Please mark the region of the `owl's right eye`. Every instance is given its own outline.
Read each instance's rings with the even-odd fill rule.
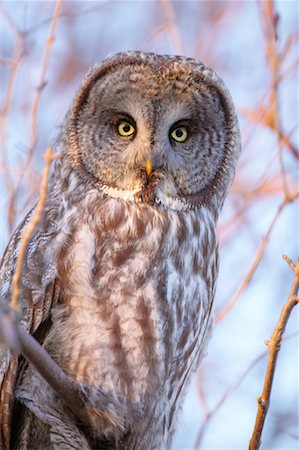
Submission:
[[[122,120],[118,122],[117,126],[117,130],[120,136],[127,137],[132,136],[136,131],[135,127],[129,122],[126,120]]]

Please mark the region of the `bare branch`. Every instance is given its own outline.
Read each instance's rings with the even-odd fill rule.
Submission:
[[[293,309],[298,303],[299,273],[299,257],[296,266],[288,257],[284,256],[284,258],[288,263],[291,269],[294,271],[295,275],[288,299],[282,309],[280,317],[269,341],[265,341],[269,350],[269,354],[262,395],[257,399],[258,405],[258,409],[254,428],[251,440],[250,441],[249,450],[259,450],[261,443],[261,437],[263,428],[270,403],[270,398],[274,376],[278,355],[280,349],[282,337],[286,327],[288,320]]]
[[[76,416],[82,420],[86,419],[86,412],[82,394],[80,389],[80,385],[70,378],[51,357],[47,352],[28,332],[24,330],[10,314],[11,313],[2,313],[0,316],[0,341],[6,345],[11,351],[22,354],[38,371]]]

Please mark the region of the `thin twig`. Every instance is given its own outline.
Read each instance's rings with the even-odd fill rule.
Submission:
[[[244,380],[250,371],[267,355],[266,350],[257,357],[251,363],[246,369],[231,386],[227,389],[214,407],[210,410],[205,413],[205,420],[200,429],[198,433],[194,449],[199,450],[203,438],[208,424],[217,412],[222,406],[230,395],[235,391]]]
[[[10,61],[10,70],[3,102],[3,105],[0,112],[1,132],[1,170],[8,194],[8,225],[9,231],[11,231],[14,223],[16,212],[15,203],[17,190],[14,185],[9,165],[6,148],[7,130],[9,112],[12,104],[13,96],[17,73],[23,58],[24,48],[24,42],[23,35],[12,18],[2,6],[0,10],[6,21],[15,34],[16,38],[12,59]]]
[[[98,10],[102,9],[110,4],[110,0],[101,0],[101,3],[96,5],[88,6],[84,9],[81,10],[77,7],[75,8],[71,6],[69,11],[65,11],[60,13],[60,20],[68,20],[80,18],[85,15],[92,14],[96,13]],[[53,18],[53,13],[51,16],[41,20],[41,21],[26,30],[26,36],[27,36],[35,32],[40,30],[43,26],[47,25],[52,22]],[[84,2],[80,3],[80,4],[84,5]],[[79,2],[78,5],[79,7]]]
[[[165,31],[167,35],[169,40],[169,44],[173,51],[177,54],[183,54],[182,39],[179,30],[176,18],[174,7],[172,0],[160,0],[160,5],[163,13],[165,25],[164,24]]]
[[[56,0],[55,6],[48,37],[45,43],[41,66],[39,81],[33,101],[31,120],[31,140],[27,157],[22,166],[18,180],[15,183],[9,169],[9,164],[6,153],[6,133],[9,111],[11,106],[17,71],[23,58],[24,40],[24,34],[19,29],[12,18],[3,7],[1,11],[7,22],[16,34],[16,41],[12,63],[5,96],[3,106],[1,110],[1,140],[2,154],[1,169],[3,173],[8,195],[8,229],[10,233],[14,225],[16,214],[16,200],[19,190],[19,186],[25,172],[26,174],[38,139],[37,124],[37,118],[41,93],[45,85],[45,79],[51,50],[54,42],[55,32],[60,15],[61,5],[63,0]]]
[[[14,273],[12,281],[12,287],[11,308],[17,311],[18,305],[20,292],[19,285],[22,273],[22,267],[27,248],[30,238],[41,218],[42,214],[45,204],[47,196],[48,186],[48,176],[51,162],[58,156],[52,154],[52,147],[49,147],[44,154],[45,162],[40,189],[40,197],[37,203],[33,216],[26,229],[20,243],[20,246],[16,263],[15,273]]]
[[[63,0],[56,0],[48,37],[45,44],[44,51],[42,58],[40,75],[37,89],[36,90],[33,102],[32,110],[31,137],[31,143],[29,148],[28,159],[27,163],[25,165],[26,167],[32,156],[32,153],[36,145],[38,139],[37,124],[37,118],[41,93],[46,83],[45,79],[48,66],[49,59],[52,47],[54,43],[55,37],[55,33],[57,25],[60,15],[61,8]]]
[[[255,368],[257,364],[267,356],[268,352],[269,351],[265,350],[258,355],[242,373],[226,390],[212,409],[208,410],[205,399],[205,395],[203,387],[203,381],[201,379],[199,395],[201,402],[204,401],[204,413],[203,411],[204,418],[204,422],[200,428],[197,437],[195,446],[195,450],[199,450],[203,438],[206,432],[207,427],[210,422],[225,403],[228,398],[240,385],[245,379],[251,371]],[[298,336],[298,332],[296,332],[284,337],[284,341],[285,341]]]
[[[217,323],[223,319],[230,311],[237,302],[246,288],[250,282],[263,256],[271,234],[275,225],[277,221],[284,209],[286,205],[292,202],[299,197],[299,192],[289,197],[285,198],[278,208],[272,221],[269,227],[260,244],[253,262],[252,263],[248,272],[243,280],[240,285],[235,294],[229,302],[218,312],[216,316],[215,321]]]
[[[250,439],[249,450],[259,450],[261,443],[261,437],[266,417],[270,403],[270,398],[279,350],[280,350],[281,342],[288,320],[293,309],[298,303],[299,273],[299,257],[296,266],[287,256],[283,256],[295,274],[293,283],[287,301],[283,307],[278,321],[276,325],[269,341],[265,341],[269,350],[269,354],[262,395],[257,399],[258,407],[255,424],[251,440]]]
[[[281,61],[278,49],[279,32],[278,31],[279,15],[275,8],[275,4],[273,0],[269,0],[265,2],[259,2],[261,10],[261,15],[266,47],[266,56],[270,70],[271,80],[271,85],[269,99],[269,107],[268,109],[271,116],[271,126],[276,135],[278,147],[278,160],[280,165],[280,169],[285,195],[289,196],[289,191],[283,159],[283,152],[284,142],[282,138],[283,134],[282,125],[280,115],[279,95],[280,69]]]

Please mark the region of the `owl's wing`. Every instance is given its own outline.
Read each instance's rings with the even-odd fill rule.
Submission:
[[[21,306],[20,323],[23,328],[41,343],[51,326],[49,314],[51,308],[58,300],[60,289],[51,263],[45,266],[44,252],[49,244],[49,232],[37,228],[28,246],[22,272],[22,276],[20,284],[20,302]],[[0,449],[9,449],[10,433],[10,422],[13,399],[13,391],[24,362],[18,354],[12,353],[6,348],[0,346]],[[11,297],[12,281],[21,240],[25,229],[31,219],[34,209],[32,209],[14,233],[7,247],[0,265],[0,312],[7,308]]]

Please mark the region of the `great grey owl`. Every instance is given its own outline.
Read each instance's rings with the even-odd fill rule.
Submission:
[[[157,450],[170,448],[178,413],[186,387],[203,354],[211,326],[211,314],[218,268],[216,223],[234,173],[240,150],[239,128],[231,97],[223,83],[214,71],[195,59],[138,52],[124,52],[109,58],[91,70],[83,82],[64,121],[56,148],[63,156],[55,162],[49,182],[49,191],[42,218],[31,237],[22,270],[19,327],[26,330],[41,344],[43,353],[36,364],[21,354],[2,348],[0,355],[1,414],[1,444],[3,449],[90,449]],[[33,209],[14,233],[3,257],[1,271],[1,291],[2,313],[11,296],[11,282],[21,238],[32,216]],[[49,356],[78,392],[78,408],[71,405],[72,399],[63,394],[63,379],[58,371],[45,370]]]

